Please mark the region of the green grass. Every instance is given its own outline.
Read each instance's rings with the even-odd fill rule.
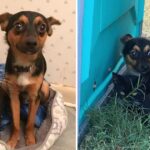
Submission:
[[[146,119],[146,116],[140,114],[134,109],[129,110],[125,106],[120,103],[114,98],[111,102],[104,107],[98,108],[93,109],[89,114],[88,116],[90,121],[89,122],[89,131],[85,136],[79,148],[81,150],[150,150],[150,123],[148,123],[150,119],[149,115]],[[144,125],[144,122],[148,122],[146,123]]]

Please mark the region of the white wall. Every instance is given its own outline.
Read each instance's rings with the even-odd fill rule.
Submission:
[[[54,28],[53,35],[47,39],[44,50],[44,54],[46,58],[47,62],[48,69],[47,71],[46,78],[49,82],[59,84],[75,87],[75,73],[76,75],[75,66],[75,61],[76,57],[75,50],[75,36],[76,32],[75,25],[75,18],[76,14],[75,9],[76,9],[75,5],[76,1],[74,0],[1,0],[1,4],[0,13],[8,12],[13,13],[24,10],[38,11],[47,17],[52,16],[58,19],[62,22],[62,26],[55,26]],[[4,37],[4,33],[0,30],[0,63],[4,63],[6,58],[7,50],[7,46],[5,43]]]
[[[143,32],[142,30],[143,36],[149,37],[150,39],[150,0],[145,0],[144,14],[144,19],[143,26],[143,30],[142,28]]]

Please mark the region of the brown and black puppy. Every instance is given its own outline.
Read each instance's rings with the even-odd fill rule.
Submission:
[[[128,73],[134,75],[139,75],[146,76],[146,75],[150,76],[150,40],[147,39],[142,37],[133,38],[129,33],[121,38],[121,40],[124,44],[123,53],[123,55],[125,59],[128,70]]]
[[[52,34],[52,25],[60,25],[60,22],[52,17],[47,18],[40,14],[36,12],[28,11],[23,11],[15,14],[5,13],[0,15],[0,25],[2,30],[6,32],[6,40],[9,46],[8,52],[5,69],[5,80],[7,84],[9,99],[10,97],[10,105],[12,112],[13,124],[13,128],[12,133],[7,143],[11,148],[15,147],[19,139],[20,123],[20,101],[19,96],[20,98],[21,93],[27,93],[29,100],[29,111],[25,134],[26,144],[30,145],[35,143],[34,124],[36,112],[39,106],[40,100],[40,95],[44,95],[45,101],[48,97],[49,93],[49,85],[44,79],[44,75],[46,71],[46,62],[42,52],[43,47],[47,36]]]

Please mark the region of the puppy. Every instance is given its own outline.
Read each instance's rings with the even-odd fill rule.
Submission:
[[[124,98],[133,90],[137,87],[137,83],[139,79],[138,78],[137,76],[125,75],[121,75],[116,73],[112,73],[112,81],[114,85],[114,90],[116,95],[116,92],[118,97],[123,99]]]
[[[127,34],[121,38],[121,42],[122,41],[124,45],[123,52],[123,56],[124,56],[128,71],[129,74],[136,75],[140,75],[144,76],[146,75],[150,75],[150,40],[147,39],[142,37],[134,38],[129,34]]]
[[[133,112],[134,108],[133,110],[134,107],[137,113],[138,112],[142,114],[149,114],[150,112],[150,94],[147,93],[147,88],[148,86],[146,85],[150,83],[148,82],[143,82],[142,79],[138,79],[140,78],[136,76],[126,75],[120,75],[116,73],[113,73],[112,80],[114,84],[114,88],[115,96],[117,92],[117,97],[121,100],[122,104],[126,104],[125,105],[130,111],[130,108]],[[136,84],[139,82],[139,85]]]
[[[13,124],[13,129],[10,137],[7,143],[13,149],[17,144],[18,139],[19,141],[20,121],[20,101],[19,97],[22,97],[20,93],[26,93],[29,103],[29,112],[28,117],[25,134],[25,140],[27,145],[35,144],[34,126],[35,116],[41,100],[43,100],[43,95],[45,102],[48,98],[49,94],[49,84],[44,80],[44,76],[46,71],[46,62],[44,57],[42,51],[45,41],[47,37],[52,35],[52,25],[60,25],[59,21],[52,17],[46,18],[41,14],[36,12],[28,11],[23,11],[15,14],[5,13],[0,15],[0,22],[1,30],[6,32],[6,41],[9,47],[6,61],[5,72],[5,78],[4,80],[7,84],[8,93],[10,100],[10,105],[12,114]]]

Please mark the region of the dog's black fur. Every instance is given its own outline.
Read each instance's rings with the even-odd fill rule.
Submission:
[[[117,93],[119,98],[124,99],[124,98],[128,100],[131,104],[135,104],[138,105],[138,108],[142,108],[144,111],[144,113],[150,113],[150,65],[150,40],[142,37],[139,37],[135,38],[131,36],[133,35],[127,34],[121,38],[122,43],[124,44],[123,51],[122,51],[127,67],[127,71],[125,75],[121,75],[114,73],[113,74],[114,91]],[[136,85],[139,84],[141,85]]]
[[[25,72],[28,72],[30,68],[30,66],[25,67],[21,66],[13,65],[15,63],[15,59],[14,58],[11,50],[9,48],[7,58],[6,60],[5,71],[6,72],[10,74],[13,74]],[[34,61],[34,64],[36,68],[35,70],[32,74],[32,76],[37,76],[41,73],[43,72],[44,75],[47,69],[47,67],[45,59],[43,55],[41,53],[38,58]]]
[[[150,40],[143,37],[141,37],[133,38],[132,35],[128,34],[121,38],[122,43],[124,44],[123,53],[124,59],[125,57],[126,64],[128,68],[129,74],[138,75],[136,74],[145,75],[150,75]]]

